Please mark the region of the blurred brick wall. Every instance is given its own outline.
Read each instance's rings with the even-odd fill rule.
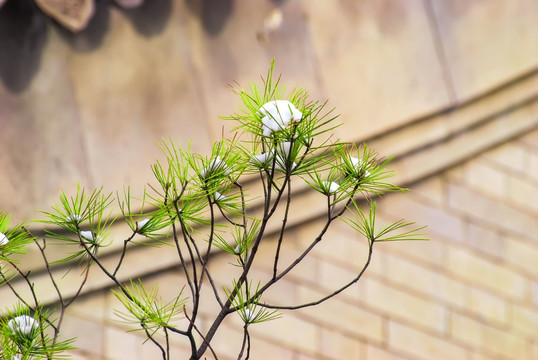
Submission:
[[[538,358],[538,230],[536,200],[538,196],[538,130],[493,149],[452,169],[415,184],[411,193],[388,195],[378,203],[380,223],[405,217],[427,225],[431,240],[426,242],[379,243],[375,248],[372,264],[359,284],[319,307],[284,313],[283,319],[251,326],[254,359],[304,360],[309,359],[413,360],[418,359],[445,360],[491,360],[498,359],[531,360]],[[351,234],[345,224],[337,224],[314,252],[311,258],[267,295],[266,300],[275,303],[297,303],[314,300],[355,275],[365,258],[367,249],[364,239]],[[111,319],[116,302],[107,290],[86,298],[72,309],[66,327],[79,337],[80,358],[135,359],[153,359],[159,357],[151,344],[142,345],[142,334],[124,333],[125,326]],[[214,345],[224,359],[233,359],[241,339],[240,322],[237,316],[219,330]],[[318,233],[320,223],[314,222],[290,233],[288,252],[283,261],[288,261]],[[180,278],[176,273],[164,273],[145,281],[157,281],[165,296],[173,294]],[[272,268],[269,242],[262,250],[254,274],[259,278],[270,276]],[[219,256],[212,268],[219,282],[224,281],[231,268],[231,258]],[[175,359],[187,358],[187,349],[175,343]],[[209,301],[202,312],[208,315],[215,307]]]

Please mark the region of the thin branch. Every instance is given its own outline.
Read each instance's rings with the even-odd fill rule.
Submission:
[[[51,267],[45,252],[46,244],[46,239],[43,239],[43,246],[40,245],[38,241],[35,241],[36,246],[38,247],[42,257],[45,264],[46,270],[55,290],[57,293],[60,304],[60,314],[58,318],[57,325],[53,327],[54,331],[53,342],[54,345],[56,343],[58,338],[60,329],[64,318],[65,312],[67,308],[80,294],[88,278],[89,270],[89,263],[85,270],[85,274],[81,283],[74,296],[66,303],[56,282],[52,273]]]
[[[189,272],[186,265],[187,263],[185,260],[179,243],[178,234],[175,222],[173,220],[176,216],[179,221],[183,238],[191,257],[191,261],[193,261],[192,253],[189,245],[185,238],[185,230],[183,226],[183,222],[181,216],[181,210],[178,206],[178,202],[185,190],[186,183],[179,195],[172,202],[173,207],[174,209],[175,215],[172,214],[168,206],[167,209],[168,215],[171,221],[173,238],[177,253],[190,290],[193,297],[194,297],[196,291],[195,288],[195,284],[196,280],[192,280]],[[167,206],[169,198],[168,191],[167,189],[164,201],[164,205]],[[196,272],[194,272],[193,276],[196,277]]]
[[[115,277],[120,268],[124,259],[126,252],[128,244],[134,237],[136,235],[136,231],[134,231],[131,236],[124,240],[122,251],[117,265],[113,273],[112,273]]]
[[[28,286],[35,304],[34,312],[40,307],[35,290],[35,284],[30,281],[29,276],[31,271],[28,271],[25,275],[12,261],[8,260],[8,263],[17,270],[17,271],[24,279]],[[44,347],[47,357],[47,359],[52,359],[45,345],[45,336],[43,326],[43,322],[46,322],[52,326],[52,322],[42,316],[41,312],[37,312],[39,313],[39,326],[41,341]],[[57,329],[54,325],[55,332]],[[12,290],[11,286],[10,287]]]
[[[208,347],[215,359],[213,360],[218,360],[217,354],[216,354],[214,350],[206,339],[198,328],[192,321],[189,317],[184,307],[184,312],[185,316],[189,322],[193,323],[193,328],[202,339],[202,342],[207,344]],[[197,359],[199,358],[194,358]]]
[[[216,284],[209,271],[208,264],[204,261],[204,257],[202,257],[199,251],[199,249],[191,235],[185,234],[190,240],[193,245],[194,248],[200,262],[203,268],[205,268],[205,271],[202,275],[208,276],[207,277],[213,290],[215,297],[221,308],[223,307],[223,303],[218,294],[218,292]]]
[[[148,339],[150,339],[154,345],[158,347],[160,350],[161,351],[163,360],[168,360],[167,354],[165,350],[159,342],[155,340],[146,327],[142,324],[141,325],[145,332]]]
[[[121,284],[117,278],[111,274],[97,258],[95,254],[92,253],[84,241],[79,237],[79,242],[82,246],[93,262],[97,264],[97,265],[101,270],[122,292],[127,298],[135,304],[141,309],[147,313],[148,311],[144,305],[137,299],[132,297],[125,287],[125,286]],[[171,326],[166,326],[167,329],[171,331],[179,334],[184,336],[188,336],[188,333]]]
[[[196,320],[199,308],[199,299],[203,282],[204,276],[208,271],[207,261],[208,261],[211,248],[213,241],[215,229],[215,213],[213,203],[209,192],[206,192],[206,197],[209,205],[210,215],[210,231],[206,253],[204,256],[200,256],[200,253],[196,244],[193,238],[189,236],[197,254],[202,266],[202,270],[198,281],[196,284],[196,276],[195,279],[196,293],[193,299],[192,320],[188,328],[188,331],[191,331],[194,324]],[[195,268],[195,260],[196,259],[192,258],[193,268]]]
[[[280,200],[283,194],[290,177],[288,174],[285,178],[281,188],[279,189],[275,200],[272,207],[268,212],[266,215],[267,219],[271,217],[273,215],[277,208],[280,202]]]
[[[296,266],[300,263],[315,246],[320,242],[327,231],[329,227],[333,220],[332,218],[329,218],[322,229],[320,233],[312,243],[305,249],[301,255],[294,260],[288,267],[275,277],[272,278],[253,295],[251,299],[254,299],[261,296],[268,288],[279,280],[292,270]]]
[[[265,175],[266,175],[264,171],[260,169],[259,173],[262,184],[262,186],[264,193],[264,199],[267,199],[268,193],[267,194],[267,189],[268,183],[266,183],[264,174]],[[264,209],[266,206],[266,201],[264,204]]]
[[[275,255],[273,270],[273,278],[276,278],[278,269],[278,264],[280,253],[281,247],[286,226],[288,218],[290,205],[291,201],[291,180],[288,185],[288,189],[287,198],[284,216],[278,240],[277,247]]]
[[[198,349],[196,355],[198,360],[203,355],[221,323],[228,314],[231,313],[230,308],[233,300],[237,294],[237,288],[234,288],[228,298],[226,302],[212,324],[206,335],[207,342],[203,342]],[[264,214],[258,235],[254,242],[253,241],[252,251],[246,262],[244,269],[238,281],[237,282],[239,288],[246,279],[248,273],[258,249],[260,243],[265,231],[265,229],[271,216],[268,216],[267,211],[269,211],[268,206],[264,210]],[[270,195],[269,191],[268,198]]]
[[[345,207],[334,216],[331,216],[330,199],[329,201],[328,210],[327,221],[322,229],[316,238],[303,252],[300,256],[283,271],[279,275],[275,276],[270,280],[262,287],[257,291],[249,301],[251,301],[256,298],[258,298],[271,286],[283,277],[288,273],[303,260],[314,247],[322,240],[328,229],[333,221],[342,215],[348,209],[348,205],[353,201],[351,196],[347,203]],[[359,186],[357,185],[354,190]],[[369,264],[369,258],[368,261]]]
[[[245,360],[248,360],[250,356],[251,344],[250,334],[249,334],[247,330],[247,352]]]
[[[242,185],[236,181],[234,183],[239,189],[241,197],[242,218],[243,220],[243,228],[246,229],[246,204],[245,199],[244,190]]]
[[[360,279],[368,267],[370,263],[372,255],[374,241],[370,241],[369,250],[367,260],[358,275],[352,280],[337,290],[330,294],[315,301],[299,305],[291,306],[283,306],[271,305],[262,303],[258,303],[258,305],[267,308],[283,310],[295,310],[303,308],[317,305],[337,295],[345,290],[360,280]]]
[[[204,263],[208,263],[207,262],[213,241],[214,234],[215,228],[215,215],[214,210],[213,203],[209,194],[208,192],[207,196],[210,212],[210,232],[208,242],[207,251],[204,257],[202,257],[204,261]],[[200,278],[200,282],[202,281],[203,277],[203,273],[207,268],[205,265],[202,270],[202,274]]]
[[[72,298],[67,302],[65,306],[66,308],[72,304],[80,294],[82,290],[83,287],[87,281],[89,276],[89,272],[90,268],[88,263],[88,265],[85,269],[85,274],[82,282],[81,283],[81,284]]]
[[[189,284],[189,288],[191,289],[191,293],[193,297],[196,293],[197,289],[196,284],[196,272],[195,270],[193,274],[194,280],[191,279],[191,276],[187,267],[187,263],[183,257],[179,243],[178,235],[175,223],[172,223],[172,230],[174,237],[174,243],[176,246],[176,250],[179,257],[179,261],[181,262],[181,266],[185,275],[186,280],[187,278],[187,284]],[[183,221],[180,217],[179,224],[181,228],[181,234],[189,252],[191,258],[191,262],[195,261],[194,260],[190,246],[185,239],[186,235],[186,231],[183,225]]]
[[[14,267],[19,274],[24,280],[27,284],[32,295],[33,300],[35,305],[34,309],[37,309],[39,306],[39,302],[36,295],[34,287],[34,284],[30,282],[29,276],[31,272],[29,270],[26,274],[22,272],[19,267],[16,266],[13,262],[8,260],[8,263],[13,267]]]
[[[166,360],[170,360],[170,347],[169,336],[166,326],[163,330],[165,335],[166,351],[167,355]]]
[[[195,291],[195,290],[193,282],[191,279],[190,274],[188,270],[180,248],[177,231],[175,223],[172,223],[172,229],[175,246],[180,260],[181,265],[183,269],[187,282],[188,285],[191,291],[191,293],[194,297]],[[184,231],[183,227],[181,219],[180,218],[180,222],[181,230],[184,237]]]
[[[232,219],[228,217],[222,208],[217,204],[217,208],[218,208],[220,213],[226,221],[230,223],[231,225],[239,227],[244,227],[244,224],[238,223]]]
[[[264,214],[258,235],[253,243],[252,250],[248,257],[242,273],[237,283],[239,288],[245,282],[248,273],[252,265],[260,243],[265,231],[268,222],[272,216],[281,197],[285,189],[285,186],[290,176],[287,176],[282,187],[278,192],[274,207],[271,210],[270,206],[271,188],[268,180],[266,203],[265,201]],[[210,342],[215,333],[222,322],[227,315],[232,312],[230,308],[233,300],[237,294],[237,290],[233,289],[226,302],[212,324],[206,335],[206,339]],[[196,356],[200,358],[206,350],[209,343],[204,342],[203,342],[198,349]]]
[[[58,296],[58,298],[60,302],[62,308],[65,308],[65,305],[63,297],[57,284],[52,273],[51,267],[49,262],[45,253],[46,244],[46,240],[44,238],[43,241],[43,248],[36,239],[35,243],[39,250],[45,264],[45,267],[48,275]]]
[[[346,203],[339,212],[331,217],[332,220],[336,219],[343,215],[347,210],[352,202],[355,195],[360,186],[360,184],[356,184],[353,189],[350,193],[350,196],[346,202]]]
[[[243,328],[243,339],[241,348],[237,358],[237,360],[241,360],[242,357],[246,347],[247,347],[247,343],[248,341],[248,346],[250,349],[250,339],[248,329],[248,324],[245,324]],[[246,359],[248,359],[249,354],[247,349],[247,355]]]
[[[0,272],[0,276],[1,276],[5,284],[9,287],[12,292],[26,307],[32,311],[35,311],[35,308],[28,303],[17,291],[13,286],[8,280],[2,272]]]

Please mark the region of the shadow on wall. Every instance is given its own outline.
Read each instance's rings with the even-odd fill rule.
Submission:
[[[185,0],[192,13],[199,17],[202,25],[204,29],[209,35],[214,36],[218,35],[224,28],[229,18],[233,14],[234,6],[234,0]],[[277,6],[285,2],[287,0],[269,0]]]
[[[186,0],[187,4],[192,12],[198,16],[199,16],[204,29],[209,35],[214,36],[218,35],[224,27],[228,19],[233,12],[233,0]]]
[[[142,36],[149,37],[156,35],[162,32],[171,16],[173,0],[144,0],[138,8],[122,9],[112,0],[95,0],[95,11],[86,28],[78,32],[74,33],[58,24],[45,15],[36,5],[34,0],[7,0],[0,9],[0,80],[6,89],[13,93],[19,93],[26,89],[39,69],[43,49],[45,45],[50,25],[56,26],[60,34],[75,51],[84,52],[93,51],[101,45],[110,27],[110,12],[112,6],[119,8],[132,23],[134,27]],[[200,18],[205,31],[211,36],[216,36],[223,30],[234,9],[234,0],[184,0],[192,13]],[[278,5],[286,0],[270,0]]]
[[[148,37],[158,34],[162,32],[172,12],[172,0],[146,0],[141,6],[130,9],[125,9],[124,11],[138,32],[142,35]]]
[[[95,0],[95,11],[86,28],[78,32],[74,33],[58,24],[49,18],[39,9],[34,0],[8,0],[0,8],[0,80],[6,89],[13,93],[19,93],[26,89],[39,69],[43,49],[47,40],[48,28],[52,24],[58,28],[58,32],[75,51],[84,52],[92,51],[101,45],[110,26],[110,12],[112,6],[119,8],[132,23],[134,27],[142,36],[149,37],[162,33],[171,15],[173,1],[179,0],[145,0],[137,8],[123,9],[112,0]],[[224,28],[234,9],[234,0],[184,0],[192,13],[200,18],[205,31],[211,36],[217,36]],[[269,0],[278,6],[286,0]],[[73,0],[57,0],[61,2]]]
[[[52,21],[38,8],[33,0],[7,0],[0,9],[0,81],[7,90],[13,93],[20,93],[26,89],[39,69],[43,50]],[[80,32],[74,33],[54,22],[52,26],[56,26],[60,34],[75,51],[84,52],[91,51],[99,47],[102,43],[110,26],[110,7],[117,4],[110,0],[95,0],[95,12],[87,27]],[[135,29],[143,36],[150,37],[158,34],[164,30],[172,12],[172,0],[147,0],[138,7],[121,10],[132,23]]]
[[[100,46],[110,26],[110,7],[116,4],[110,0],[95,0],[95,13],[85,29],[76,33],[71,32],[65,28],[59,27],[61,34],[76,51],[86,52],[91,51]],[[149,37],[157,35],[163,31],[168,21],[172,11],[172,0],[147,0],[137,7],[129,9],[122,9],[122,11],[133,24],[134,28],[143,36]]]
[[[65,28],[55,23],[61,35],[71,46],[75,50],[81,52],[91,51],[100,46],[104,38],[109,27],[110,15],[110,1],[106,0],[95,0],[95,11],[87,26],[81,31],[74,33]]]
[[[0,10],[0,80],[9,91],[15,93],[19,93],[25,89],[39,69],[43,48],[46,41],[48,29],[45,16],[39,11],[32,0],[12,0],[6,2]]]

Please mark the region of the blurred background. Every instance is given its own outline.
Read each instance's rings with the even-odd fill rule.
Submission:
[[[538,360],[538,2],[531,0],[0,0],[0,210],[12,214],[15,222],[40,217],[34,210],[51,208],[61,190],[73,193],[77,183],[114,192],[129,184],[139,194],[152,178],[150,164],[162,157],[157,143],[164,137],[191,144],[193,151],[208,154],[212,142],[227,135],[232,126],[218,117],[233,113],[240,102],[228,85],[245,87],[265,75],[273,58],[285,84],[307,88],[313,100],[328,101],[342,117],[336,136],[345,141],[368,144],[383,156],[395,155],[396,182],[414,191],[406,194],[389,194],[379,202],[380,220],[392,221],[402,217],[428,226],[430,242],[383,244],[376,249],[372,266],[357,286],[318,309],[286,313],[282,319],[253,328],[253,358],[294,360],[323,359],[412,360],[416,359],[513,360]],[[108,282],[96,276],[80,304],[74,305],[66,322],[66,333],[78,337],[76,359],[153,359],[157,356],[150,344],[142,344],[142,334],[124,332],[125,325],[114,320]],[[336,228],[301,269],[282,282],[280,289],[270,294],[275,301],[302,303],[348,279],[361,268],[367,247],[360,239],[352,239],[344,226]],[[125,275],[158,282],[162,288],[176,288],[178,279],[166,258],[156,264],[147,253],[136,255]],[[295,224],[306,225],[290,232],[291,252],[301,250],[319,229],[319,214],[309,204],[320,200],[300,195],[304,211]],[[224,360],[235,358],[240,345],[241,327],[231,320],[214,341]],[[216,268],[225,280],[229,258],[216,257]],[[270,253],[256,265],[260,276],[270,271]],[[185,344],[174,344],[178,359],[184,358]]]

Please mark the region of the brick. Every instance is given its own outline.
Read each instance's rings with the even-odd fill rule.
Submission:
[[[145,339],[136,335],[133,333],[127,332],[122,329],[118,329],[110,326],[105,328],[105,346],[106,356],[115,359],[123,358],[134,359],[139,359],[140,354],[139,349]],[[148,344],[146,345],[156,346],[152,344]],[[117,345],[121,343],[121,347]]]
[[[383,321],[381,317],[369,311],[362,309],[359,305],[342,301],[340,297],[336,296],[330,300],[324,302],[312,308],[299,309],[299,313],[304,317],[309,319],[328,328],[339,329],[349,335],[367,339],[373,343],[378,344],[382,342],[383,338]],[[307,303],[319,299],[325,295],[315,290],[309,289],[305,287],[299,287],[299,294],[300,303]]]
[[[139,360],[148,360],[162,358],[162,353],[159,348],[152,343],[148,341],[140,347],[138,347],[138,350],[140,354]],[[176,356],[177,356],[177,351],[170,351]],[[186,356],[191,354],[185,354]]]
[[[513,176],[509,176],[507,183],[506,192],[507,200],[515,202],[519,206],[526,208],[530,211],[538,213],[538,187],[525,178]]]
[[[309,255],[302,260],[294,269],[285,276],[288,279],[300,280],[302,281],[311,282],[318,278],[318,261],[315,257]],[[259,248],[254,264],[261,269],[268,271],[272,274],[276,249],[277,241],[271,241],[269,242],[262,242]],[[285,269],[297,259],[302,253],[302,251],[291,247],[292,246],[283,246],[279,256],[278,268],[279,272]]]
[[[325,258],[333,260],[333,262],[340,264],[353,271],[359,271],[367,258],[368,248],[366,239],[360,234],[354,230],[348,225],[342,221],[337,221],[332,224],[324,238],[316,247],[313,251],[318,258]],[[304,245],[311,239],[317,235],[308,230],[309,226],[304,226],[297,230],[297,236]]]
[[[406,293],[395,289],[372,279],[365,279],[366,289],[366,297],[364,300],[372,307],[392,318],[403,319],[438,332],[443,332],[445,327],[444,321],[445,317],[445,309],[441,306],[432,301],[412,295]]]
[[[326,267],[333,265],[345,270],[350,275],[359,273],[366,262],[367,258],[368,246],[365,241],[357,240],[353,241],[357,244],[352,248],[359,251],[353,256],[349,255],[348,257],[353,259],[346,260],[345,258],[338,258],[332,253],[333,247],[332,239],[328,239],[327,243],[322,243],[312,251],[311,255],[317,259],[319,268],[319,277],[323,276],[323,267],[322,263],[327,263]],[[368,271],[371,272],[376,272],[376,270],[379,266],[383,258],[380,250],[373,255]],[[350,228],[349,232],[354,232]]]
[[[453,344],[449,341],[415,329],[411,327],[405,326],[393,321],[389,321],[389,332],[388,347],[402,353],[407,354],[414,360],[418,360],[422,359],[427,360],[433,359],[442,360],[465,359],[466,353],[464,349],[458,346]]]
[[[279,320],[268,321],[261,324],[255,324],[250,327],[251,335],[254,338],[259,337],[276,342],[289,349],[298,350],[311,354],[317,347],[319,339],[318,336],[318,327],[313,323],[294,316],[295,313],[286,312]],[[316,312],[315,308],[312,312]]]
[[[185,359],[190,358],[192,352],[187,349],[175,346],[170,346],[170,359]],[[162,358],[162,352],[155,353],[152,349],[151,351],[148,343],[147,343],[142,346],[142,353],[141,351],[142,360],[153,360],[158,358]],[[208,360],[214,360],[209,351],[204,355],[204,359],[207,357]],[[231,360],[232,359],[223,356],[223,359]]]
[[[479,225],[471,221],[467,226],[465,243],[480,251],[492,256],[501,258],[504,253],[504,238],[497,232],[491,229],[486,225]]]
[[[243,323],[237,314],[231,314],[222,324],[213,338],[211,345],[217,353],[218,357],[223,356],[233,358],[237,358],[243,339],[243,333],[242,329]],[[257,341],[253,341],[251,345],[257,345]],[[210,354],[209,349],[206,354]],[[184,345],[188,345],[187,341]],[[264,326],[265,324],[260,325]]]
[[[522,339],[510,333],[484,324],[476,320],[457,314],[453,313],[451,317],[451,333],[452,337],[470,345],[475,347],[482,348],[488,352],[507,357],[514,360],[525,359],[528,344]]]
[[[212,346],[219,357],[227,357],[231,359],[237,359],[243,338],[242,326],[236,321],[237,326],[228,322],[220,329],[212,342]],[[261,336],[251,336],[251,357],[256,358],[263,358],[264,354],[270,354],[275,358],[286,360],[293,360],[293,351],[286,347],[278,343],[275,345],[274,341],[272,342]],[[266,326],[268,323],[250,325],[250,330],[256,330],[255,328]]]
[[[368,344],[366,348],[366,354],[365,360],[411,360],[411,358],[406,357],[398,355],[395,355],[395,354],[384,349],[379,348],[375,346]]]
[[[276,305],[288,305],[297,303],[296,288],[296,283],[285,278],[283,278],[273,285],[263,294],[262,299],[264,302]]]
[[[411,259],[426,263],[434,267],[440,267],[444,265],[447,249],[447,244],[438,240],[437,236],[429,235],[429,241],[408,241],[384,243],[377,243],[374,249],[374,259],[379,251],[380,250],[386,250],[395,253],[400,253]],[[431,230],[427,229],[425,230],[428,232]],[[389,224],[388,221],[383,223]]]
[[[100,320],[102,321],[105,320],[107,314],[105,309],[106,294],[108,290],[103,290],[89,296],[84,296],[78,299],[69,306],[68,310],[68,314],[89,319],[96,322]]]
[[[535,281],[531,283],[531,300],[534,304],[538,304],[538,281]]]
[[[493,360],[493,358],[486,356],[482,354],[475,353],[471,353],[469,356],[469,360]]]
[[[386,213],[398,219],[404,216],[406,220],[416,222],[417,226],[428,225],[427,231],[438,234],[457,241],[461,241],[464,236],[464,223],[462,219],[447,212],[432,206],[421,203],[406,194],[393,194],[382,202],[379,206]]]
[[[355,231],[347,224],[342,221],[337,221],[332,224],[324,239],[316,250],[316,253],[320,255],[324,258],[329,258],[341,264],[345,264],[347,268],[358,270],[363,266],[368,254],[368,246],[367,241],[364,236]],[[350,216],[348,212],[345,216]]]
[[[312,356],[302,353],[300,353],[296,355],[293,360],[317,360],[320,358]]]
[[[338,360],[346,358],[347,359],[359,359],[363,358],[364,348],[363,350],[364,345],[357,340],[337,332],[321,328],[321,334],[320,353],[328,358]]]
[[[63,335],[67,337],[77,337],[73,345],[77,347],[79,350],[84,351],[90,354],[94,357],[105,355],[105,342],[106,340],[104,335],[106,328],[103,323],[91,321],[80,317],[65,315],[61,330]]]
[[[312,252],[319,262],[327,262],[338,266],[347,270],[352,274],[358,274],[362,269],[367,260],[369,248],[366,238],[354,230],[348,225],[342,222],[335,222],[333,227],[328,231],[325,240],[318,244]],[[366,273],[378,273],[383,262],[384,249],[380,247],[375,249],[369,266]],[[323,271],[321,271],[319,276],[323,276]]]
[[[507,323],[508,313],[508,307],[503,298],[485,292],[471,287],[468,294],[469,298],[468,309],[478,315],[487,320],[502,324]]]
[[[440,207],[445,203],[446,196],[445,191],[445,186],[444,182],[442,178],[438,176],[428,179],[421,182],[411,187],[412,194],[416,194],[420,197],[424,198]]]
[[[520,145],[513,143],[509,143],[498,147],[486,153],[485,153],[484,157],[493,163],[521,173],[525,172],[527,161],[527,153],[524,147]]]
[[[261,358],[270,354],[270,355],[276,359],[289,360],[295,360],[293,351],[285,348],[279,344],[271,343],[262,339],[251,339],[252,349],[251,353],[253,358]]]
[[[465,164],[465,181],[472,187],[479,189],[484,192],[499,197],[504,194],[506,185],[506,174],[499,169],[494,167],[480,159],[472,161]]]
[[[529,162],[527,170],[528,175],[532,177],[534,180],[538,180],[538,153],[533,152],[529,154]]]
[[[161,350],[150,341],[143,342],[146,338],[140,338],[141,343],[136,347],[140,355],[134,359],[149,360],[162,358],[162,354]],[[190,358],[191,354],[190,348],[186,342],[185,347],[177,346],[171,341],[169,347],[170,349],[170,359],[185,359]],[[210,354],[209,352],[204,355],[204,359],[207,357],[208,360],[215,360]],[[109,360],[118,359],[115,357],[108,357]],[[161,344],[165,345],[165,340],[161,339]],[[226,356],[222,358],[232,360]],[[175,337],[172,334],[171,340]]]
[[[80,353],[77,353],[73,351],[72,350],[69,354],[70,357],[69,358],[73,360],[90,360],[92,359],[88,356]]]
[[[525,298],[528,287],[528,281],[520,275],[502,266],[474,255],[467,251],[453,248],[449,248],[448,255],[447,266],[449,270],[468,281],[483,285],[501,294],[517,298]]]
[[[524,270],[526,272],[538,277],[538,267],[536,259],[538,259],[538,245],[530,241],[525,241],[519,238],[507,236],[505,242],[505,246],[504,257],[506,261]]]
[[[494,226],[499,226],[504,229],[523,234],[538,232],[538,223],[534,217],[529,214],[482,195],[476,192],[456,184],[449,184],[448,190],[449,196],[449,204],[451,208],[462,212],[471,217],[482,220]]]
[[[319,283],[325,290],[328,293],[334,292],[334,291],[348,283],[355,278],[358,274],[341,267],[332,264],[327,262],[320,262],[320,275]],[[359,292],[356,287],[352,285],[352,286],[341,293],[341,295],[352,299],[359,300]]]
[[[538,326],[538,307],[531,308],[524,306],[514,304],[512,307],[512,325],[520,334],[531,339],[536,339],[536,337]]]
[[[384,275],[387,280],[409,288],[415,291],[423,293],[431,298],[435,298],[439,302],[445,302],[452,305],[464,308],[466,296],[468,289],[464,284],[448,277],[444,274],[433,271],[412,261],[407,260],[393,255],[387,257]]]

